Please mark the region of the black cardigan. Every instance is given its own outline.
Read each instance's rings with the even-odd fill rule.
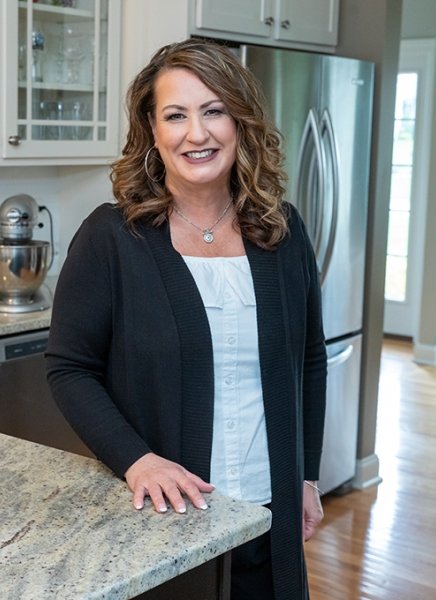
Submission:
[[[183,259],[171,244],[168,225],[156,228],[142,222],[135,237],[128,229],[117,206],[105,204],[95,210],[84,222],[73,240],[56,288],[49,342],[46,354],[48,379],[55,399],[70,423],[95,454],[120,477],[140,457],[150,451],[175,461],[209,481],[212,436],[214,383],[212,345],[206,313],[198,289]],[[299,214],[292,208],[289,234],[276,251],[265,251],[245,240],[245,247],[253,278],[257,307],[260,364],[271,471],[273,526],[272,531],[272,550],[276,600],[308,598],[302,542],[301,502],[303,479],[318,479],[324,421],[326,362],[317,269],[311,246]]]

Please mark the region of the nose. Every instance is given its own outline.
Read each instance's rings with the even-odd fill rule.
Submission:
[[[207,128],[206,124],[200,116],[191,116],[188,122],[187,141],[197,145],[204,143],[209,137],[209,132]]]

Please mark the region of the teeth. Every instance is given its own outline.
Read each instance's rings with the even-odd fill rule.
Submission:
[[[189,158],[198,159],[209,157],[214,152],[211,150],[202,150],[204,151],[188,152],[186,153]]]

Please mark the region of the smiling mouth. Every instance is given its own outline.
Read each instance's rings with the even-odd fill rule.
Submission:
[[[198,151],[186,152],[185,154],[188,158],[193,159],[201,159],[208,158],[213,155],[216,151],[217,150],[209,149],[205,149],[207,150]]]

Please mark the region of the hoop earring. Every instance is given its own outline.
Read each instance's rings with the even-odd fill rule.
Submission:
[[[144,161],[144,169],[148,178],[153,182],[155,183],[159,183],[163,178],[165,174],[165,169],[162,174],[158,179],[157,177],[157,179],[151,176],[151,175],[148,168],[148,161],[151,151],[155,149],[155,146],[151,146],[148,150],[145,156]]]

